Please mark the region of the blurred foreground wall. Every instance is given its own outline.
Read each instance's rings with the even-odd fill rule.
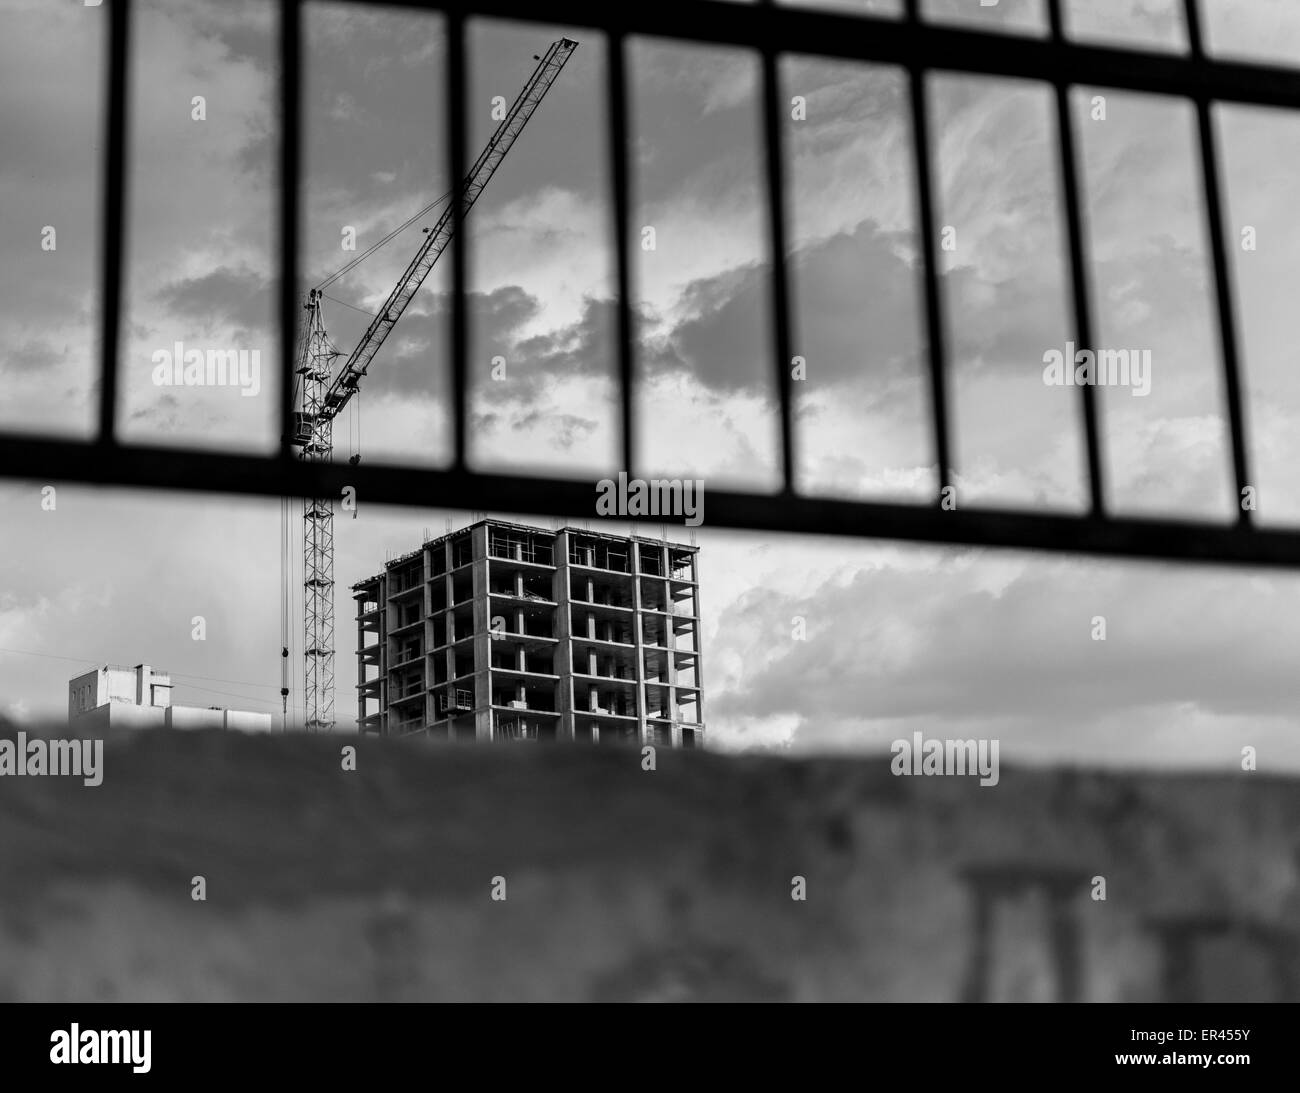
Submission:
[[[642,771],[639,751],[533,746],[436,748],[325,737],[149,732],[128,735],[105,748],[103,785],[87,789],[78,778],[0,776],[0,1000],[603,1000],[622,999],[1109,1000],[1297,998],[1294,938],[1300,926],[1300,782],[1254,773],[1192,777],[1003,769],[997,787],[958,777],[893,777],[882,759],[795,761],[659,751],[655,772]],[[342,770],[343,745],[358,745],[357,771]]]

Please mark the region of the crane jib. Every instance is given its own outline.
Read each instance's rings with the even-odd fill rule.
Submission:
[[[431,231],[326,393],[321,414],[336,417],[356,391],[361,377],[451,239],[455,222],[455,209],[450,204]],[[467,214],[557,77],[577,45],[572,39],[559,39],[550,46],[466,176],[462,189],[462,218]]]

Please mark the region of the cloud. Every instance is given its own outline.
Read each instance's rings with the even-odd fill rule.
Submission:
[[[1299,585],[1259,580],[1248,575],[1147,565],[1017,558],[1018,571],[994,586],[977,578],[987,551],[923,552],[926,568],[895,566],[886,550],[868,550],[877,561],[833,572],[809,593],[754,591],[738,596],[720,615],[711,654],[744,663],[743,686],[712,694],[710,716],[726,725],[776,718],[797,720],[794,741],[803,748],[845,743],[839,727],[857,725],[865,740],[874,724],[930,726],[960,723],[968,719],[1010,727],[1055,753],[1087,754],[1093,733],[1123,717],[1195,711],[1199,719],[1284,719],[1292,717],[1287,650],[1300,640]],[[1287,605],[1276,625],[1261,629],[1255,621],[1281,602]],[[806,619],[807,641],[792,639],[793,617]],[[1106,640],[1092,640],[1097,616],[1107,619]],[[1288,761],[1300,761],[1300,749],[1292,748]]]
[[[246,266],[237,268],[223,267],[197,277],[181,279],[161,287],[154,296],[170,318],[179,317],[196,321],[205,330],[224,329],[234,331],[264,330],[272,320],[273,286],[268,279]]]
[[[916,272],[899,254],[895,238],[881,233],[872,222],[863,222],[851,232],[837,234],[797,253],[792,272],[796,287],[795,316],[797,353],[807,359],[818,382],[832,384],[869,375],[877,386],[887,388],[916,364],[913,358],[917,345]],[[667,336],[685,368],[711,391],[772,391],[770,268],[765,264],[752,264],[688,284],[677,307],[688,316]]]
[[[67,348],[61,351],[57,350],[45,340],[32,339],[11,349],[0,364],[0,371],[11,371],[17,373],[36,373],[49,371],[68,359]]]
[[[449,387],[450,319],[450,295],[445,293],[425,295],[422,303],[409,308],[384,345],[364,388],[366,395],[441,397]],[[516,286],[506,286],[488,293],[469,293],[466,298],[466,309],[474,347],[490,368],[490,357],[513,352],[519,331],[540,309],[539,301]],[[339,336],[337,327],[330,334],[337,345],[355,347],[367,321],[363,316],[345,316],[352,325],[347,336]],[[327,319],[338,318],[338,309],[326,302]]]

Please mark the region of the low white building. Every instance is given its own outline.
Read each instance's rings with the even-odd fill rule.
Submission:
[[[146,664],[131,667],[107,665],[70,680],[68,712],[70,727],[75,727],[79,734],[92,734],[110,729],[168,728],[181,729],[229,729],[248,732],[270,732],[273,724],[271,714],[212,707],[174,706],[171,701],[172,682],[169,675]]]

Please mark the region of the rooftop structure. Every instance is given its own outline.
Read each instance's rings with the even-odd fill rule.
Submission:
[[[145,663],[131,667],[105,665],[69,681],[68,725],[88,735],[110,729],[167,728],[184,729],[211,728],[258,732],[272,731],[271,714],[212,707],[175,706],[171,701],[172,682],[169,675]]]

